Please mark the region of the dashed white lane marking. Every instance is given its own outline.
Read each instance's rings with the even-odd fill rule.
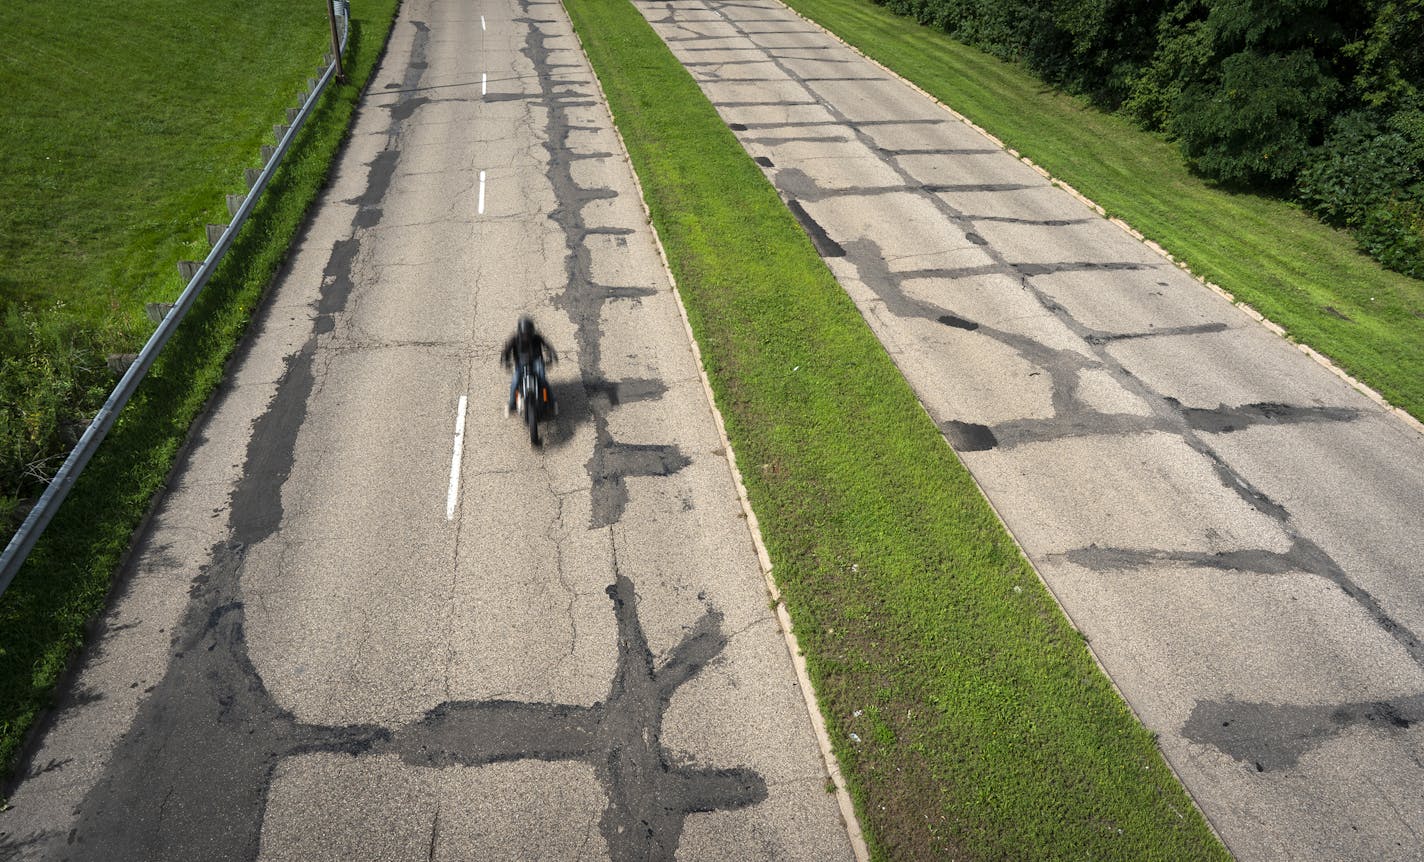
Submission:
[[[465,424],[465,417],[467,406],[467,395],[460,395],[454,442],[446,511],[447,519],[452,521],[457,503]]]
[[[482,96],[487,94],[487,73],[482,73],[481,90]]]
[[[485,18],[482,14],[481,16],[481,27],[483,32],[486,29]]]
[[[477,209],[478,214],[483,214],[485,209],[485,194],[486,176],[485,171],[481,170],[479,174],[479,183]]]

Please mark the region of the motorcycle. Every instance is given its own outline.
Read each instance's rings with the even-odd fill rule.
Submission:
[[[520,391],[516,394],[520,402],[517,406],[527,425],[531,446],[541,446],[538,424],[551,409],[557,409],[551,400],[547,383],[536,373],[532,362],[524,362],[522,366]]]

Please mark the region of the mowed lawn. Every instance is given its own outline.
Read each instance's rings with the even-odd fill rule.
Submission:
[[[223,194],[243,191],[241,167],[259,165],[258,145],[272,142],[272,130],[329,47],[329,31],[321,0],[298,4],[285,0],[87,0],[78,4],[45,0],[9,0],[0,6],[0,83],[5,99],[0,141],[5,157],[0,185],[0,305],[27,303],[41,310],[62,301],[65,316],[92,327],[119,317],[125,336],[144,335],[142,303],[173,298],[179,285],[175,261],[205,255],[204,223],[227,221]]]
[[[259,144],[273,143],[272,130],[329,47],[329,26],[321,2],[181,0],[87,0],[81,3],[15,0],[0,5],[0,89],[5,99],[0,131],[0,355],[6,378],[0,381],[0,542],[8,539],[14,524],[8,514],[18,499],[34,497],[114,382],[105,355],[136,352],[155,325],[144,316],[144,303],[173,300],[182,287],[175,263],[206,256],[205,223],[226,223],[225,194],[244,191],[242,168],[259,164]]]
[[[1217,284],[1285,328],[1291,338],[1314,348],[1416,418],[1424,419],[1424,282],[1391,272],[1357,250],[1349,234],[1329,228],[1292,203],[1257,195],[1231,193],[1189,173],[1175,144],[1047,86],[1019,66],[998,59],[865,0],[786,0],[788,5],[914,83],[1128,223],[1190,266],[1192,272]]]
[[[17,446],[40,451],[50,472],[64,454],[63,440],[33,441],[28,435],[82,426],[116,380],[105,366],[105,352],[135,352],[151,331],[142,303],[174,300],[181,287],[175,263],[207,254],[204,224],[226,222],[225,194],[244,191],[243,168],[259,166],[259,145],[274,143],[273,133],[329,49],[329,28],[323,3],[282,0],[99,0],[76,4],[15,0],[0,6],[0,79],[6,98],[0,133],[5,160],[0,178],[0,393],[0,445],[12,465]],[[0,602],[0,773],[14,768],[21,743],[105,602],[118,566],[197,416],[224,376],[226,363],[315,200],[344,138],[361,91],[383,50],[399,0],[357,0],[346,59],[350,83],[328,89],[232,247]],[[17,469],[0,476],[0,527],[15,497]]]
[[[627,0],[565,0],[575,27],[608,96],[675,276],[824,714],[875,858],[898,860],[997,859],[1223,859],[1227,854],[1165,764],[1150,733],[1137,722],[1012,541],[898,370],[777,194],[677,60]]]

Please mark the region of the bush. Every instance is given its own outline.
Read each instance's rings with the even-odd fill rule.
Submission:
[[[1370,20],[1353,41],[1341,48],[1342,56],[1354,64],[1356,69],[1353,86],[1362,105],[1379,108],[1407,103],[1418,98],[1420,85],[1424,85],[1424,5],[1415,0],[1366,0]]]
[[[1424,203],[1417,199],[1393,198],[1369,211],[1355,235],[1362,251],[1377,259],[1387,268],[1416,278],[1424,278]]]
[[[1326,140],[1299,176],[1297,198],[1327,223],[1352,230],[1361,248],[1388,268],[1415,277],[1424,278],[1424,112],[1409,107],[1385,119],[1372,111],[1356,111],[1335,120]]]
[[[1313,140],[1324,123],[1341,88],[1309,51],[1300,50],[1285,54],[1265,54],[1247,50],[1228,57],[1221,63],[1218,81],[1188,86],[1178,97],[1169,126],[1180,141],[1189,163],[1204,175],[1231,185],[1280,187],[1289,183],[1311,155]]]
[[[1418,164],[1408,140],[1404,135],[1386,130],[1370,112],[1358,111],[1337,118],[1324,144],[1300,174],[1297,189],[1298,199],[1324,221],[1338,227],[1354,228],[1361,226],[1369,215],[1401,190],[1419,181]]]
[[[1181,96],[1187,71],[1208,69],[1214,56],[1212,32],[1207,25],[1207,10],[1199,0],[1180,0],[1164,12],[1157,24],[1155,48],[1150,61],[1135,73],[1129,85],[1126,99],[1121,107],[1125,114],[1149,130],[1164,130],[1170,122],[1172,109]]]
[[[1030,62],[1051,81],[1069,90],[1086,94],[1098,105],[1115,110],[1128,98],[1141,71],[1153,61],[1159,24],[1169,6],[1167,0],[1056,0],[1050,4],[1052,26],[1043,29],[1056,31],[1056,38],[1044,40],[1036,58]]]

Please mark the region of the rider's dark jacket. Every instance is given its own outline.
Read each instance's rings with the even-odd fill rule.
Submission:
[[[517,365],[521,365],[526,361],[532,362],[536,357],[543,356],[549,361],[557,361],[557,354],[554,349],[541,335],[538,331],[534,330],[526,338],[517,332],[508,339],[501,353],[500,360],[502,365],[509,366],[512,360]]]

